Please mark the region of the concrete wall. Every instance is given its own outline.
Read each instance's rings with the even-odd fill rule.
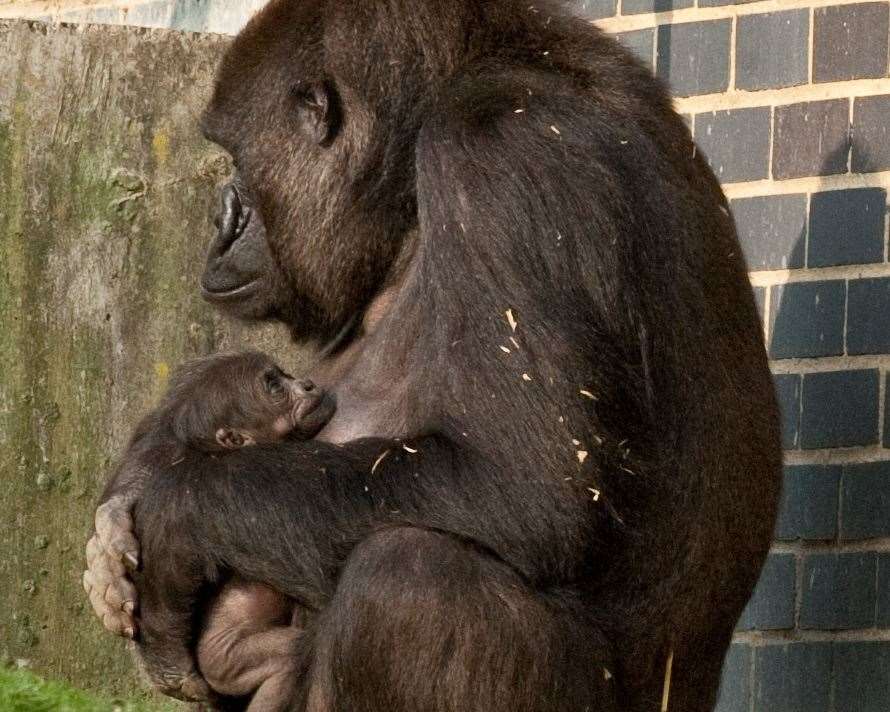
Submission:
[[[0,17],[36,19],[47,22],[90,23],[139,26],[153,28],[169,28],[187,31],[235,34],[246,22],[254,12],[265,4],[264,0],[39,0],[0,0]]]
[[[198,296],[196,287],[210,233],[216,187],[229,172],[228,161],[197,134],[196,118],[209,92],[214,68],[226,40],[218,37],[118,28],[48,28],[36,24],[0,22],[0,455],[0,658],[27,660],[39,672],[116,692],[134,687],[135,679],[122,643],[102,633],[87,606],[80,584],[84,546],[94,505],[114,454],[119,451],[136,419],[162,391],[171,367],[185,358],[250,341],[274,352],[299,373],[301,366],[277,329],[251,333],[220,322]]]

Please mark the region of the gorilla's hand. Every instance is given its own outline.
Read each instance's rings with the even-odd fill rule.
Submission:
[[[131,511],[134,500],[126,495],[118,495],[108,500],[97,509],[95,517],[95,532],[86,546],[87,568],[83,576],[83,586],[89,597],[92,607],[106,629],[118,635],[132,639],[136,633],[134,614],[137,603],[136,589],[127,574],[127,568],[135,569],[139,562],[139,545],[133,533],[133,522]]]
[[[138,667],[144,678],[158,691],[173,698],[188,702],[213,702],[216,697],[205,680],[197,670],[191,659],[185,659],[177,660],[175,664],[170,660],[159,658],[153,653],[146,654],[146,650],[138,648],[136,658]]]

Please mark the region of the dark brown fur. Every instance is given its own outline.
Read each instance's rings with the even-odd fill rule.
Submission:
[[[331,418],[333,399],[308,381],[298,381],[281,370],[269,357],[256,351],[233,354],[219,354],[190,362],[178,368],[160,405],[144,419],[137,432],[124,463],[153,467],[155,477],[174,477],[173,469],[187,458],[197,458],[205,462],[237,448],[275,443],[287,438],[309,439]],[[249,711],[260,712],[286,710],[293,693],[294,661],[299,629],[293,625],[303,615],[298,604],[268,586],[234,577],[219,588],[201,626],[196,650],[200,671],[215,692],[230,696],[253,696]]]
[[[649,712],[659,706],[671,655],[670,710],[704,712],[713,707],[723,655],[769,546],[781,472],[777,413],[754,303],[726,201],[660,83],[614,41],[551,3],[505,0],[276,0],[241,33],[224,59],[204,129],[237,159],[239,199],[231,196],[203,284],[208,297],[238,317],[282,319],[298,340],[319,342],[342,335],[313,377],[338,393],[338,412],[315,443],[290,442],[235,451],[215,462],[187,458],[174,477],[151,477],[136,512],[144,556],[140,650],[157,680],[178,681],[194,671],[191,651],[206,592],[229,573],[269,585],[313,611],[295,647],[290,709],[313,712]],[[133,486],[122,479],[109,486],[109,496]]]

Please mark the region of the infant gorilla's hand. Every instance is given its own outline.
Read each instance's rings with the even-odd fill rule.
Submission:
[[[139,545],[133,533],[133,522],[131,514],[132,501],[125,496],[118,496],[110,499],[98,508],[95,517],[95,532],[88,542],[86,547],[87,569],[83,576],[83,585],[96,615],[100,618],[106,629],[118,635],[133,639],[136,633],[134,614],[137,603],[136,589],[128,577],[127,568],[135,569],[139,562]]]

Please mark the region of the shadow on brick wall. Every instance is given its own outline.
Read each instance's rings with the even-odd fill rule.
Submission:
[[[890,469],[887,462],[839,465],[798,465],[786,467],[776,538],[785,550],[771,553],[750,602],[738,623],[739,634],[726,657],[717,712],[773,712],[780,710],[884,712],[890,708],[890,642],[881,639],[890,622],[890,555],[868,550],[842,553],[832,545],[887,536],[890,525]],[[860,279],[853,277],[791,282],[783,286],[755,289],[762,318],[768,321],[768,352],[777,373],[775,379],[783,420],[783,449],[795,451],[879,445],[879,371],[875,368],[834,370],[798,369],[794,360],[890,352],[887,302],[890,298],[890,279]],[[823,186],[806,195],[778,195],[734,201],[733,208],[751,270],[819,268],[884,262],[886,190],[878,188],[831,189]],[[853,143],[848,131],[845,140],[808,167],[796,166],[799,175],[847,175],[851,155],[868,163],[867,148]],[[801,164],[810,148],[801,142]]]

